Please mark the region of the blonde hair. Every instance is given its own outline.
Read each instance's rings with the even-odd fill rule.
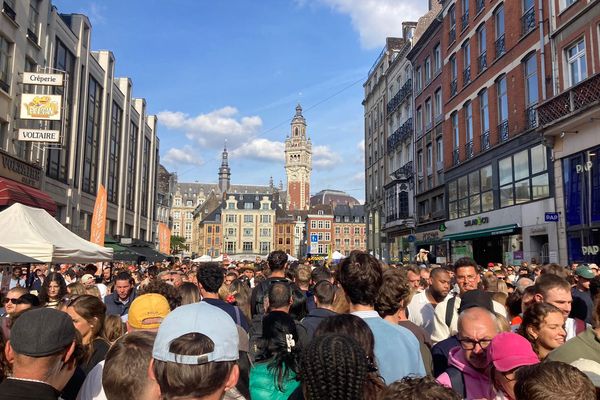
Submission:
[[[104,338],[112,344],[113,343],[126,333],[126,326],[118,315],[107,315],[104,321],[103,334]]]

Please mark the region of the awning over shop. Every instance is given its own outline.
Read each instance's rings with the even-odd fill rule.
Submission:
[[[149,262],[154,262],[158,261],[161,262],[169,258],[169,256],[161,253],[149,247],[143,246],[127,246],[126,249],[134,252],[138,254],[142,257]]]
[[[478,230],[445,235],[443,240],[448,241],[465,240],[482,237],[491,236],[505,235],[514,233],[521,228],[516,224],[511,224]]]
[[[105,247],[112,248],[113,250],[113,261],[129,261],[136,262],[141,255],[129,249],[114,242],[105,242]]]
[[[0,206],[9,206],[15,203],[19,203],[30,206],[44,209],[53,216],[56,216],[57,206],[53,199],[47,194],[38,189],[28,186],[6,178],[0,178]]]

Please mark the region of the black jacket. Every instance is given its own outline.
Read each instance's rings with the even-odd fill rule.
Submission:
[[[318,326],[324,319],[330,317],[338,315],[336,312],[327,309],[321,308],[316,308],[311,310],[307,316],[303,319],[302,319],[301,323],[306,329],[309,341],[311,341]]]

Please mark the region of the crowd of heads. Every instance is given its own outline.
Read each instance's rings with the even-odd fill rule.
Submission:
[[[512,400],[594,399],[600,383],[600,346],[574,360],[563,358],[577,343],[571,339],[585,341],[585,335],[600,333],[600,303],[596,301],[600,286],[594,266],[523,265],[519,266],[491,263],[483,267],[471,258],[461,258],[451,265],[433,265],[425,252],[419,252],[416,263],[403,265],[385,264],[367,252],[354,251],[336,264],[289,263],[286,253],[274,250],[265,261],[230,263],[175,261],[162,263],[38,266],[8,270],[10,286],[2,294],[3,314],[0,327],[0,389],[14,390],[15,382],[43,382],[64,399],[97,398],[89,393],[101,391],[106,399],[251,398],[336,400],[502,398]],[[399,351],[396,363],[405,363],[403,373],[385,357]]]

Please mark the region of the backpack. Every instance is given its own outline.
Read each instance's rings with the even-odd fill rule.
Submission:
[[[449,377],[452,389],[457,393],[464,399],[467,397],[465,381],[463,373],[457,368],[453,366],[448,366],[446,372]]]
[[[447,305],[445,316],[445,323],[448,328],[450,328],[451,324],[454,314],[454,308],[456,301],[456,295],[448,300]]]

